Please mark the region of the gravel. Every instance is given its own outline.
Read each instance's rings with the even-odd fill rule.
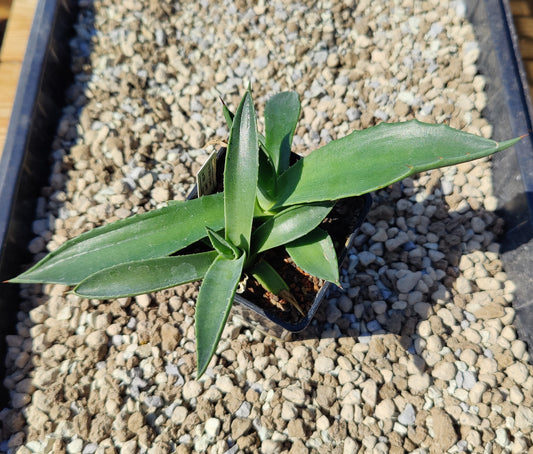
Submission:
[[[58,285],[23,285],[16,334],[8,336],[5,385],[11,396],[10,406],[0,411],[1,428],[0,451],[12,453],[223,453],[252,452],[269,453],[438,452],[521,453],[531,449],[533,422],[533,372],[525,343],[517,338],[512,304],[515,285],[506,278],[496,238],[502,227],[492,186],[490,159],[421,174],[374,193],[374,205],[341,272],[342,289],[332,292],[307,333],[286,342],[276,341],[233,318],[225,330],[214,361],[200,380],[195,377],[194,301],[199,287],[189,285],[145,296],[102,302],[80,299]],[[464,16],[464,3],[432,0],[425,2],[392,1],[259,3],[202,1],[184,6],[138,0],[82,2],[72,46],[75,77],[53,147],[52,178],[42,193],[33,228],[35,237],[28,246],[36,260],[65,241],[95,226],[163,205],[169,199],[184,199],[209,152],[201,148],[208,139],[227,136],[218,98],[220,94],[233,109],[250,79],[260,116],[268,96],[292,88],[302,96],[302,117],[294,139],[294,150],[303,154],[330,140],[383,121],[419,120],[443,123],[488,137],[493,130],[480,113],[487,103],[484,78],[477,73],[478,44]]]

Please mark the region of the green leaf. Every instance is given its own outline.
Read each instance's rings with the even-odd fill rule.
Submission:
[[[332,240],[328,233],[318,227],[304,236],[286,245],[287,251],[297,266],[301,268],[308,273],[322,279],[339,284],[339,269],[338,260]]]
[[[10,281],[20,283],[36,283],[45,282],[71,285],[76,284],[98,271],[121,263],[141,260],[169,255],[206,236],[206,226],[218,231],[224,227],[223,194],[214,194],[193,200],[176,202],[162,208],[137,215],[91,230],[67,242],[44,258],[30,269]]]
[[[321,222],[329,213],[334,205],[334,202],[322,202],[311,204],[291,207],[269,218],[260,226],[255,230],[252,239],[253,250],[256,254],[290,242],[306,234],[318,226]]]
[[[268,291],[277,296],[281,291],[288,291],[289,287],[283,279],[269,263],[264,260],[258,260],[248,272]]]
[[[519,138],[500,143],[450,128],[445,125],[427,124],[414,120],[409,122],[390,124],[383,124],[364,130],[354,132],[343,138],[332,142],[316,150],[290,167],[279,179],[280,193],[275,207],[287,206],[295,204],[323,200],[331,200],[363,194],[379,189],[419,172],[477,159],[512,146]]]
[[[92,299],[106,299],[126,297],[152,292],[203,279],[209,267],[218,255],[215,251],[187,255],[157,258],[125,263],[111,267],[95,273],[83,280],[73,291],[80,296]]]
[[[257,199],[260,206],[263,210],[268,210],[274,204],[275,200],[277,176],[272,162],[266,151],[261,151],[259,154],[259,166]],[[260,146],[261,150],[264,147]]]
[[[222,107],[223,109],[223,114],[227,125],[229,129],[231,129],[233,121],[234,115],[229,109],[221,97],[220,99],[223,105]]]
[[[298,94],[292,91],[290,92],[282,92],[272,97],[266,102],[265,109],[265,146],[273,163],[278,175],[285,171],[289,166],[289,162],[293,137],[300,114],[300,103]]]
[[[210,241],[213,247],[219,254],[224,256],[227,258],[235,258],[241,255],[241,252],[237,248],[227,241],[220,235],[216,232],[208,228],[207,229],[207,233]]]
[[[245,258],[244,254],[236,259],[229,259],[220,255],[216,258],[208,270],[202,283],[197,300],[195,318],[195,326],[197,345],[197,356],[198,378],[204,373],[215,351],[231,309],[234,297],[242,272]]]
[[[272,266],[264,260],[260,260],[254,264],[250,271],[250,273],[264,289],[273,294],[278,296],[286,301],[303,316],[306,316],[305,311],[300,306],[295,298],[292,294],[288,285]]]
[[[255,112],[251,95],[248,90],[242,99],[235,115],[230,133],[226,157],[224,176],[224,195],[226,239],[242,251],[249,252],[249,247],[255,203],[258,178],[258,143]]]

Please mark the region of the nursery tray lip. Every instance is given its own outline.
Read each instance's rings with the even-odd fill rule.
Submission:
[[[480,60],[477,65],[481,75],[485,71],[497,79],[488,79],[486,89],[489,108],[483,114],[493,126],[495,139],[500,140],[511,137],[525,136],[513,146],[515,153],[498,153],[492,157],[494,192],[499,202],[497,214],[505,220],[505,232],[500,239],[501,243],[500,256],[509,279],[518,284],[512,304],[516,312],[516,325],[520,338],[528,343],[530,350],[533,350],[533,277],[531,271],[533,267],[533,107],[529,91],[526,72],[520,54],[517,35],[510,6],[508,0],[479,0],[466,3],[468,18],[473,25],[474,32],[481,49]],[[503,110],[509,115],[500,115]]]
[[[42,133],[33,120],[34,115],[43,115],[35,104],[45,81],[57,75],[44,72],[48,55],[55,53],[57,49],[51,47],[52,35],[59,26],[65,33],[63,39],[55,44],[68,48],[67,36],[73,33],[75,21],[73,17],[76,2],[72,0],[42,0],[38,2],[20,76],[3,152],[0,159],[0,280],[12,277],[27,261],[28,254],[22,253],[26,248],[28,235],[18,230],[22,220],[14,217],[15,208],[24,206],[31,220],[38,193],[33,194],[33,200],[21,196],[20,187],[23,174],[29,171],[24,164],[30,154],[38,154],[42,149],[29,148],[30,138]],[[507,0],[479,0],[465,3],[474,13],[468,17],[474,25],[474,31],[479,42],[479,33],[492,34],[488,47],[480,47],[482,52],[495,52],[503,65],[502,69],[508,78],[501,94],[505,99],[506,110],[512,129],[512,134],[517,136],[530,132],[532,115],[531,102],[527,93],[525,72],[519,55],[516,34]],[[2,314],[0,322],[0,375],[4,375],[5,336],[14,332],[19,300],[18,285],[4,285],[0,294],[0,310]],[[521,169],[532,169],[529,175],[523,171],[522,181],[529,206],[530,222],[533,222],[533,162],[531,135],[513,147],[520,162]],[[479,6],[490,18],[485,29],[476,31],[475,11]],[[7,245],[16,244],[20,253],[9,257],[5,253]],[[0,386],[0,403],[7,403],[7,390]],[[57,128],[59,116],[53,119]],[[527,313],[533,319],[533,309]]]

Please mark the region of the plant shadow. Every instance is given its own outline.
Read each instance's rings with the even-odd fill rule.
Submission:
[[[480,295],[503,299],[502,290],[487,292],[476,285],[476,272],[484,266],[483,273],[492,277],[503,270],[494,243],[503,233],[503,220],[493,212],[486,210],[478,199],[471,197],[466,199],[453,195],[443,196],[440,171],[434,171],[423,176],[425,197],[416,202],[401,199],[403,185],[398,183],[374,195],[374,204],[343,267],[344,289],[334,288],[317,312],[315,318],[307,329],[292,336],[288,342],[299,342],[311,339],[339,338],[352,339],[351,344],[369,344],[378,339],[394,338],[384,342],[389,345],[394,344],[409,354],[420,371],[426,369],[427,350],[424,345],[429,333],[444,337],[452,351],[458,347],[462,329],[467,328],[477,317],[468,310],[478,306],[470,303]],[[478,262],[487,256],[493,259],[484,264]],[[479,317],[485,316],[480,308]],[[394,242],[400,236],[404,240]],[[490,298],[483,301],[489,305]]]

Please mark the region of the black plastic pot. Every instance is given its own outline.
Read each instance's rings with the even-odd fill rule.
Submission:
[[[31,227],[40,190],[49,177],[48,158],[63,104],[63,92],[69,85],[69,38],[73,33],[77,3],[73,0],[42,0],[38,4],[21,73],[8,133],[0,164],[0,281],[18,274],[31,259],[26,246],[32,238]],[[494,135],[497,140],[530,133],[532,129],[531,102],[528,97],[526,77],[519,55],[516,36],[507,0],[471,0],[466,3],[468,16],[473,25],[481,52],[478,67],[487,80],[488,107],[484,113],[494,126]],[[508,275],[518,284],[516,298],[513,303],[518,315],[518,326],[521,338],[528,341],[533,351],[533,259],[533,144],[530,136],[514,146],[514,152],[501,153],[494,158],[494,186],[501,203],[500,215],[506,220],[507,231],[502,240],[502,253]],[[20,300],[17,285],[0,285],[0,381],[4,376],[5,334],[15,333],[16,315]],[[7,392],[0,386],[0,404],[7,402]]]
[[[318,309],[328,294],[332,283],[326,281],[316,295],[312,304],[305,316],[293,323],[282,320],[273,312],[262,308],[250,301],[237,294],[235,298],[235,303],[232,309],[232,315],[240,318],[243,322],[252,327],[260,330],[267,334],[280,339],[287,339],[291,334],[300,332],[306,329],[314,317]],[[342,251],[338,256],[340,267],[350,248],[353,244],[359,228],[363,222],[370,209],[372,202],[372,197],[368,194],[357,198],[361,203],[361,208],[353,222],[355,229],[347,234]]]

